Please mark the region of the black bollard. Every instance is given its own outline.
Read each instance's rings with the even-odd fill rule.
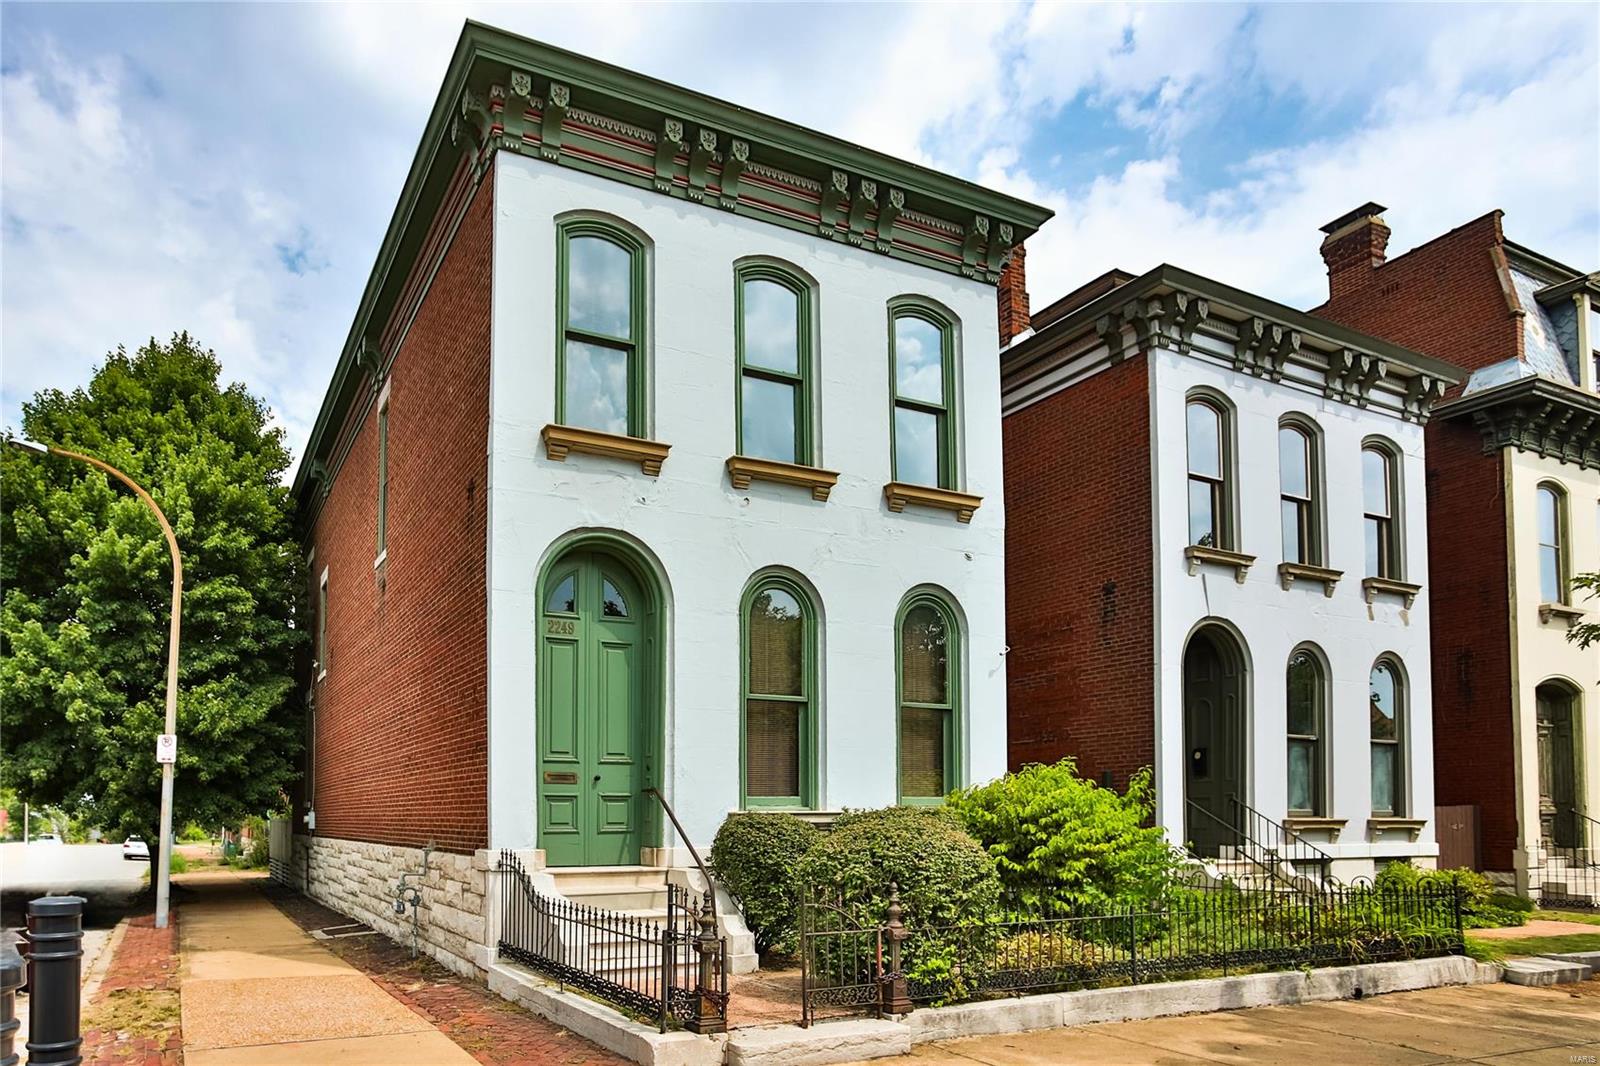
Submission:
[[[74,896],[58,896],[29,901],[26,938],[29,943],[28,959],[30,966],[28,1063],[32,1066],[77,1066],[81,1063],[80,998],[82,959],[82,914],[84,899]]]
[[[24,964],[22,959],[13,944],[10,933],[0,932],[0,1066],[17,1066],[19,1056],[15,1049],[15,1037],[20,1025],[15,1009],[16,990],[22,985]]]

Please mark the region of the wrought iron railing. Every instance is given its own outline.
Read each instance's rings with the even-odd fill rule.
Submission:
[[[1196,817],[1221,839],[1222,845],[1217,856],[1202,855],[1190,844],[1190,853],[1200,859],[1235,859],[1249,863],[1272,883],[1282,888],[1304,892],[1334,885],[1331,875],[1331,856],[1231,794],[1227,798],[1227,819],[1192,800],[1186,801],[1192,820]]]
[[[654,796],[669,819],[678,837],[688,849],[707,887],[707,898],[714,918],[716,913],[716,893],[717,885],[696,847],[684,830],[673,809],[661,792],[654,787],[647,787],[642,792]]]
[[[497,869],[501,874],[501,923],[498,949],[501,957],[514,960],[543,975],[656,1022],[663,1033],[673,1022],[700,1034],[725,1031],[728,996],[726,941],[718,933],[710,895],[698,897],[669,882],[665,916],[653,917],[626,914],[539,892],[513,852],[502,851]]]
[[[942,924],[926,924],[902,915],[896,894],[881,921],[860,921],[860,911],[836,899],[813,897],[801,905],[802,1024],[838,1013],[904,1013],[926,1003],[951,1004],[1004,995],[1133,983],[1138,984],[1261,968],[1288,969],[1459,954],[1464,947],[1461,891],[1453,885],[1392,888],[1330,886],[1312,895],[1267,889],[1171,893],[1160,905],[1098,911],[1037,912]]]
[[[1530,888],[1538,893],[1540,901],[1545,906],[1600,908],[1600,822],[1575,808],[1570,808],[1571,821],[1562,827],[1565,842],[1543,841],[1540,847],[1539,862],[1530,873]]]

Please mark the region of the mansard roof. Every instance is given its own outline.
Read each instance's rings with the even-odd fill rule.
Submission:
[[[1156,345],[1221,361],[1246,374],[1320,390],[1328,398],[1366,408],[1375,398],[1402,418],[1421,421],[1447,388],[1466,377],[1461,368],[1166,263],[1130,281],[1116,270],[1103,277],[1119,283],[1109,287],[1092,282],[1076,291],[1090,297],[1073,307],[1070,297],[1056,302],[1036,317],[1037,331],[1002,351],[1002,373],[1008,401],[1069,360],[1116,361]]]
[[[477,22],[465,22],[296,475],[295,492],[299,497],[336,436],[364,375],[360,365],[397,301],[465,153],[481,177],[495,151],[510,151],[686,201],[706,209],[744,216],[992,284],[1013,249],[1053,215],[1049,209],[759,112]]]

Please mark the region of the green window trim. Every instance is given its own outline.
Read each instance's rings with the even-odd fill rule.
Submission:
[[[1571,599],[1571,571],[1568,548],[1568,502],[1566,490],[1556,482],[1546,480],[1538,483],[1535,492],[1535,538],[1538,555],[1537,578],[1541,603],[1568,605]],[[1547,505],[1549,509],[1550,527],[1547,540],[1545,525]],[[1553,579],[1554,587],[1550,587],[1547,577]]]
[[[815,359],[815,339],[812,320],[814,286],[796,270],[773,262],[758,261],[735,264],[735,346],[736,356],[735,411],[736,455],[747,456],[744,426],[744,395],[746,378],[788,385],[794,389],[794,422],[793,463],[804,466],[816,466],[814,438],[815,418],[813,380]],[[792,373],[746,362],[746,287],[752,281],[765,281],[779,285],[793,293],[796,299],[796,371]],[[772,459],[776,457],[763,455],[754,457]]]
[[[924,480],[901,476],[898,423],[900,411],[930,415],[936,419],[937,480],[931,487],[955,490],[960,489],[957,453],[956,330],[957,318],[930,299],[912,296],[902,296],[888,301],[888,367],[891,404],[890,433],[891,481],[918,484],[929,484]],[[896,350],[897,323],[902,319],[918,319],[940,331],[942,402],[904,396],[899,392],[898,354]]]
[[[626,436],[648,438],[647,403],[647,350],[649,302],[646,290],[648,281],[646,241],[620,224],[594,217],[580,217],[557,223],[557,302],[556,424],[577,425],[568,421],[567,402],[567,379],[568,343],[577,342],[624,352],[627,358],[627,399]],[[575,326],[570,321],[570,244],[575,238],[598,238],[619,246],[629,254],[629,335],[624,339]]]
[[[377,461],[376,542],[377,556],[380,560],[386,556],[389,485],[388,454],[389,450],[389,427],[390,403],[386,393],[378,410],[377,429]]]
[[[943,804],[948,793],[964,783],[964,762],[962,756],[964,737],[961,628],[952,601],[941,591],[926,589],[911,592],[903,601],[896,615],[894,634],[896,748],[895,759],[897,804],[906,806]],[[937,703],[905,700],[904,629],[908,615],[917,607],[930,607],[939,613],[944,624],[947,643],[946,653],[945,700]],[[907,794],[904,785],[904,713],[907,709],[941,711],[945,713],[943,742],[944,750],[944,790],[939,796]]]
[[[1363,534],[1367,557],[1364,561],[1365,576],[1398,581],[1404,581],[1407,572],[1403,504],[1403,456],[1398,447],[1387,438],[1375,436],[1363,440],[1361,452],[1363,487]],[[1377,456],[1383,463],[1383,497],[1381,511],[1374,509],[1367,494],[1367,454]]]
[[[1286,669],[1286,735],[1289,755],[1287,764],[1289,775],[1286,808],[1290,815],[1317,817],[1323,815],[1326,805],[1327,775],[1325,746],[1328,698],[1328,673],[1323,656],[1310,644],[1301,644],[1291,652]],[[1308,753],[1308,778],[1305,791],[1310,804],[1295,804],[1294,753],[1298,748]],[[1295,707],[1296,665],[1301,659],[1306,669],[1309,691],[1305,694],[1309,699],[1302,722],[1296,722]]]
[[[1314,566],[1326,566],[1325,497],[1322,454],[1323,446],[1320,428],[1315,421],[1303,415],[1293,414],[1280,419],[1279,427],[1280,512],[1295,505],[1300,513],[1301,559],[1291,561],[1287,544],[1282,545],[1285,561]],[[1297,433],[1304,440],[1305,458],[1305,489],[1303,494],[1290,491],[1282,484],[1284,459],[1283,436],[1286,431]]]
[[[1186,485],[1190,545],[1217,548],[1228,551],[1238,551],[1239,535],[1236,465],[1235,408],[1222,394],[1208,387],[1197,387],[1189,391],[1185,399]],[[1209,410],[1215,418],[1217,429],[1217,463],[1215,471],[1206,470],[1195,454],[1190,411],[1197,407]],[[1197,490],[1203,493],[1207,503],[1209,520],[1206,533],[1196,536],[1198,516],[1195,507]]]
[[[1381,737],[1369,728],[1369,751],[1371,755],[1371,766],[1376,767],[1378,753],[1386,753],[1391,770],[1388,786],[1390,802],[1386,805],[1376,802],[1371,803],[1371,814],[1380,817],[1404,817],[1408,808],[1406,799],[1409,776],[1406,763],[1407,751],[1409,683],[1399,659],[1385,653],[1374,662],[1368,675],[1372,701],[1376,704],[1380,695],[1375,681],[1381,670],[1389,677],[1393,732],[1393,737]],[[1374,725],[1380,716],[1368,714]],[[1368,771],[1376,776],[1375,769]]]
[[[774,808],[813,809],[817,800],[818,666],[818,616],[813,593],[799,581],[781,572],[768,571],[757,574],[748,585],[740,603],[740,747],[739,780],[741,809]],[[801,695],[752,693],[750,670],[750,618],[757,596],[770,588],[789,594],[798,603],[802,617]],[[753,701],[797,704],[800,708],[801,719],[798,730],[798,793],[788,796],[751,796],[749,792],[749,724],[750,706]]]

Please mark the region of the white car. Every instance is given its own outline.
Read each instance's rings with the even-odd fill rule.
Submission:
[[[149,862],[149,850],[147,844],[141,839],[137,837],[128,837],[122,845],[122,855],[124,860],[135,860]]]
[[[32,838],[32,844],[49,845],[62,845],[63,841],[59,835],[52,833],[38,835]]]

